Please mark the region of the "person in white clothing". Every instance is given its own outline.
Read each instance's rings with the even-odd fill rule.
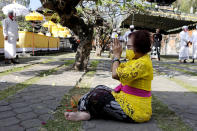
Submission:
[[[18,29],[18,25],[16,21],[14,19],[13,11],[9,11],[8,13],[8,17],[5,19],[4,19],[2,23],[3,23],[3,27],[4,43],[4,52],[5,60],[5,64],[10,64],[11,62],[15,64],[19,63],[15,60],[16,56],[16,42],[19,41]]]
[[[189,48],[188,43],[189,45],[190,40],[188,32],[188,27],[187,26],[183,26],[182,29],[184,30],[180,32],[180,47],[179,54],[179,58],[180,64],[183,60],[184,63],[187,63],[186,59],[187,61],[189,58]]]
[[[134,25],[130,25],[129,29],[131,30],[126,31],[123,37],[125,42],[127,43],[128,41],[128,37],[130,33],[134,32]]]
[[[117,29],[113,29],[111,36],[110,49],[108,57],[111,57],[112,53],[112,47],[115,39],[119,37],[118,36]]]
[[[197,24],[196,26],[196,30],[194,31],[193,31],[191,39],[193,52],[192,53],[192,59],[193,59],[191,63],[194,63],[194,60],[197,59]]]
[[[113,39],[118,38],[118,36],[117,29],[113,29],[113,31],[111,37]]]

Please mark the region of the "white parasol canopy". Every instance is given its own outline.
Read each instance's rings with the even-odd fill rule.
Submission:
[[[26,7],[16,3],[12,3],[14,4],[10,4],[3,7],[2,10],[5,15],[9,15],[8,14],[9,11],[13,11],[14,13],[14,15],[18,16],[22,16],[20,15],[24,16],[28,14],[29,12],[29,11]]]

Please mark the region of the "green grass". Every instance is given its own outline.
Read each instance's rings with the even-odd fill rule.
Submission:
[[[36,64],[32,64],[21,67],[15,67],[11,69],[4,71],[0,72],[0,76],[4,76],[14,72],[22,71],[23,70],[31,67],[37,64],[38,64],[40,63],[34,63]],[[56,60],[54,59],[46,59],[48,60],[43,60],[40,64],[45,64]]]
[[[155,69],[154,70],[153,68],[154,74],[161,75],[165,75],[165,73],[164,72],[160,72]]]
[[[94,70],[96,70],[96,68],[99,63],[99,61],[98,60],[94,60],[90,62],[90,67]]]
[[[65,66],[67,66],[71,64],[73,64],[72,61],[73,60],[69,61],[70,62],[64,64],[64,65],[58,67],[45,71],[42,72],[38,75],[23,82],[7,88],[7,89],[0,91],[0,100],[2,100],[8,97],[9,96],[16,94],[17,92],[29,86],[34,83],[35,83],[44,77],[48,76],[56,72],[61,68]]]
[[[89,71],[89,73],[88,71],[86,75],[90,77],[93,77],[95,75],[96,71]]]
[[[170,69],[172,69],[176,71],[184,73],[189,75],[196,76],[197,74],[196,72],[193,72],[182,69],[175,67],[170,66],[173,64],[168,65],[170,64],[162,64],[162,66],[164,66]],[[154,64],[157,65],[159,64]]]
[[[12,86],[4,90],[0,91],[0,100],[2,100],[8,97],[9,96],[16,94],[18,91],[23,89],[27,87],[33,83],[38,82],[36,81],[40,80],[40,77],[35,77],[30,79],[29,79],[24,82],[17,84],[14,86]]]
[[[168,106],[164,104],[160,101],[154,96],[153,97],[152,101],[153,111],[153,118],[157,123],[158,127],[162,129],[162,131],[192,131],[192,129],[181,120],[181,118],[176,115],[175,112],[171,111],[168,107]],[[193,91],[197,91],[195,87],[191,87],[190,85],[184,83],[183,81],[175,79],[176,78],[168,78],[171,80],[184,87]],[[165,73],[163,72],[159,72],[156,70],[154,70],[155,73],[161,75],[165,75]]]
[[[79,131],[81,128],[81,122],[77,122],[67,121],[64,116],[64,112],[67,111],[71,111],[76,110],[71,107],[70,101],[71,97],[77,94],[80,95],[82,95],[86,93],[91,89],[89,88],[78,88],[76,87],[72,89],[67,93],[69,94],[66,94],[61,102],[61,106],[57,108],[56,112],[54,114],[54,118],[53,120],[49,120],[45,123],[47,124],[42,127],[47,129],[47,131]]]
[[[0,91],[0,100],[2,100],[8,97],[9,96],[16,94],[18,91],[23,89],[29,86],[34,83],[35,83],[41,79],[42,78],[52,74],[53,73],[57,71],[60,67],[57,67],[52,69],[39,73],[39,75],[29,79],[23,82],[7,88],[7,89]]]
[[[15,67],[11,69],[1,72],[0,71],[0,76],[4,76],[14,72],[22,71],[23,70],[31,67],[32,66],[34,65],[26,65],[28,66],[19,67]]]
[[[63,61],[66,63],[63,65],[69,65],[74,64],[75,60],[74,59],[72,60],[67,60]]]
[[[177,67],[172,67],[168,66],[168,68],[181,72],[189,75],[196,76],[197,74],[197,73],[188,71],[183,69],[175,68]]]
[[[45,57],[56,56],[69,54],[71,53],[61,52],[36,52],[38,53],[35,55],[39,56],[43,56]]]
[[[152,102],[153,110],[153,120],[154,118],[156,122],[158,126],[158,127],[162,129],[162,131],[192,131],[192,129],[181,120],[181,118],[176,115],[175,112],[174,112],[169,109],[168,110],[168,106],[159,101],[155,96],[151,97],[153,98]]]
[[[43,125],[43,129],[44,128],[48,131],[77,131],[81,130],[82,123],[81,122],[77,122],[67,121],[64,116],[64,112],[67,111],[76,111],[76,109],[73,109],[70,103],[71,98],[76,95],[80,95],[81,96],[88,92],[90,89],[91,81],[89,81],[94,76],[96,72],[96,68],[99,62],[100,61],[92,61],[90,64],[90,68],[93,70],[86,72],[86,73],[83,77],[81,81],[73,88],[66,94],[61,102],[61,106],[57,108],[57,109],[54,114],[54,119],[52,120],[48,120],[46,123],[46,125]],[[86,81],[87,79],[88,81]]]
[[[174,82],[183,87],[195,93],[197,93],[197,87],[191,85],[184,82],[184,81],[174,78],[169,79],[173,81],[174,81]]]
[[[45,64],[56,60],[54,59],[48,59],[43,61],[42,60],[41,64]]]
[[[168,79],[174,82],[184,88],[188,89],[188,90],[193,92],[196,93],[197,93],[197,87],[191,85],[184,82],[184,81],[177,79],[173,77]],[[174,70],[182,72],[190,75],[195,76],[197,75],[197,73],[187,71],[180,69],[176,69],[178,68],[174,69]],[[154,73],[160,75],[164,75],[167,73],[156,71],[158,70],[154,69]],[[170,68],[172,69],[172,67],[167,67]]]

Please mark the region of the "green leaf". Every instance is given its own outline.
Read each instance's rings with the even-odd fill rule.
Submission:
[[[97,0],[96,4],[98,5],[102,5],[102,0]]]

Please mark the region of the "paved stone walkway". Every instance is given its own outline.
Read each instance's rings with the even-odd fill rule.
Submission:
[[[51,75],[28,87],[19,93],[18,93],[13,97],[6,102],[7,101],[1,101],[0,104],[0,131],[8,131],[12,130],[21,131],[25,130],[26,131],[37,131],[40,126],[41,126],[42,122],[46,122],[52,115],[54,110],[56,109],[60,102],[64,94],[70,89],[74,87],[76,83],[80,78],[82,76],[83,72],[81,72],[65,71],[65,69],[61,69],[63,70],[59,71],[53,75]]]
[[[197,94],[195,94],[180,86],[175,83],[174,82],[167,79],[162,76],[156,76],[153,81],[152,88],[153,94],[157,96],[163,103],[167,104],[169,108],[173,110],[178,116],[181,116],[182,120],[189,124],[195,131],[197,131]]]
[[[67,53],[63,54],[61,56],[61,54],[57,56],[28,56],[19,58],[19,60],[20,64],[4,64],[4,61],[0,61],[0,72],[1,72],[12,69],[18,67],[25,67],[23,66],[38,64],[48,60],[60,59],[67,58],[74,58],[75,54],[73,53]]]
[[[19,60],[20,64],[4,64],[4,61],[0,61],[0,72],[12,69],[18,67],[24,67],[24,66],[36,64],[42,62],[44,60],[49,59],[45,57],[41,58],[43,57],[28,57],[26,58],[20,58]]]
[[[188,84],[192,86],[193,86],[197,87],[197,83],[194,81],[197,81],[197,76],[195,75],[191,75],[193,73],[197,74],[197,63],[191,64],[192,63],[181,64],[177,62],[171,61],[173,62],[169,61],[160,61],[162,62],[153,61],[153,65],[156,70],[161,73],[166,73],[162,76],[168,77],[172,77],[179,80],[183,81]],[[187,72],[190,73],[191,73],[191,74],[187,74]],[[180,71],[178,70],[182,70],[182,72]]]
[[[156,71],[162,73],[166,73],[162,75],[155,74],[152,86],[153,94],[157,96],[163,103],[167,104],[169,108],[173,110],[177,115],[181,117],[183,121],[190,125],[193,129],[195,131],[197,131],[197,103],[196,98],[197,100],[197,94],[188,90],[181,85],[176,83],[169,78],[173,78],[181,81],[185,83],[190,86],[192,86],[197,89],[197,82],[196,84],[197,77],[191,74],[188,74],[184,73],[184,71],[192,73],[197,73],[197,65],[196,63],[192,64],[191,63],[181,64],[177,62],[171,61],[160,61],[162,62],[153,61],[153,66]],[[174,70],[171,68],[168,67],[173,67],[176,69]],[[169,66],[162,66],[166,64]]]
[[[46,63],[41,64],[37,64],[21,71],[18,71],[4,76],[0,76],[0,90],[3,90],[9,87],[16,85],[17,83],[21,83],[38,75],[41,73],[46,71],[57,67],[64,64],[66,62],[62,61],[55,61],[53,62]]]
[[[42,123],[46,121],[53,116],[53,113],[58,106],[64,95],[69,89],[73,88],[82,76],[84,72],[79,72],[73,71],[68,67],[62,67],[56,72],[51,75],[44,77],[40,80],[38,82],[34,83],[23,90],[14,95],[4,100],[0,101],[0,131],[37,131],[41,127]],[[5,81],[10,79],[11,83],[17,84],[24,80],[34,76],[41,71],[45,71],[50,69],[61,65],[65,63],[61,60],[67,60],[63,57],[59,57],[59,61],[55,61],[44,64],[38,64],[30,68],[18,72],[12,73],[4,77]],[[12,78],[17,76],[22,81],[16,81]]]
[[[69,70],[68,67],[63,67],[51,75],[44,77],[40,80],[34,83],[23,90],[5,100],[0,101],[0,131],[37,131],[42,123],[53,117],[53,113],[58,106],[64,94],[70,89],[75,86],[78,80],[80,79],[84,72],[77,72]],[[173,67],[178,69],[185,70],[191,72],[197,71],[197,64],[180,64],[176,62],[172,61],[160,61],[162,62],[153,61],[154,68],[158,72],[166,74],[155,75],[152,86],[153,94],[158,98],[164,103],[168,105],[170,109],[174,110],[178,115],[196,131],[197,131],[197,95],[177,84],[169,79],[171,77],[182,80],[191,85],[196,87],[196,81],[197,77],[192,75],[186,74],[183,72],[168,67]],[[58,66],[63,64],[63,61],[68,59],[64,55],[56,57],[41,57],[37,59],[25,60],[27,61],[23,63],[18,65],[4,66],[0,61],[0,72],[11,69],[15,67],[21,67],[27,65],[36,64],[29,68],[0,77],[0,88],[2,88],[2,84],[6,87],[10,86],[9,84],[16,84],[28,79],[45,70],[51,69]],[[127,131],[143,131],[141,130],[150,131],[160,131],[156,124],[153,118],[150,122],[139,124],[122,123],[122,122],[102,120],[93,120],[84,122],[82,127],[84,131],[112,131],[116,130]],[[99,59],[102,61],[97,68],[97,71],[92,83],[91,87],[94,87],[100,84],[106,85],[112,88],[119,84],[119,82],[111,78],[110,65],[110,60],[106,58],[99,58],[99,57],[95,59]],[[52,61],[45,64],[41,64],[42,61],[49,59],[56,59],[56,61]],[[6,81],[9,85],[7,85],[1,81]]]
[[[37,57],[20,58],[20,63],[22,64],[11,65],[7,65],[3,64],[3,61],[0,62],[1,66],[0,67],[0,72],[6,71],[15,68],[28,66],[30,66],[25,68],[21,71],[12,72],[12,73],[2,76],[0,76],[0,91],[17,84],[25,81],[32,78],[41,73],[51,69],[55,68],[64,64],[65,63],[64,61],[71,59],[69,58],[65,58],[68,57],[71,53],[67,55],[59,55],[55,57],[53,56],[44,57],[40,57],[36,58]]]

